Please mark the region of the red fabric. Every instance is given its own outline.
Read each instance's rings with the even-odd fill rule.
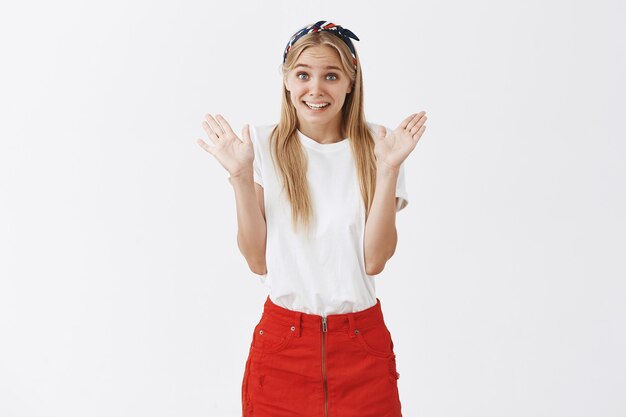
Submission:
[[[293,311],[274,304],[268,296],[260,320],[254,329],[242,383],[242,405],[243,417],[401,417],[401,405],[398,391],[396,361],[391,334],[384,321],[379,298],[376,305],[355,313],[327,315],[326,333],[323,331],[322,316]]]

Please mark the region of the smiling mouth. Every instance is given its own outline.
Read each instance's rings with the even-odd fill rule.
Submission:
[[[312,105],[304,101],[303,102],[308,108],[312,110],[316,110],[320,111],[330,106],[330,103],[326,103],[323,105]]]

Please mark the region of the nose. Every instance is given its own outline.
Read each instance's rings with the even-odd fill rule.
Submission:
[[[323,88],[322,81],[316,78],[313,78],[309,83],[309,95],[312,96],[316,96],[322,94],[323,96]]]

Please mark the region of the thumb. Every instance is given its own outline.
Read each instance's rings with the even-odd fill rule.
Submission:
[[[386,136],[386,134],[387,132],[385,127],[381,125],[378,130],[379,136],[380,139],[384,139]]]
[[[242,137],[243,141],[249,144],[251,143],[250,132],[250,128],[249,124],[245,124],[242,130]]]

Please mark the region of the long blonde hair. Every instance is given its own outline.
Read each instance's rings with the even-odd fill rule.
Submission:
[[[376,168],[374,150],[374,142],[363,112],[363,88],[360,61],[355,51],[357,63],[355,68],[352,55],[347,45],[336,35],[323,31],[310,33],[300,38],[291,48],[282,67],[283,81],[289,72],[295,65],[298,58],[307,47],[326,45],[334,48],[339,54],[343,70],[352,83],[351,92],[347,94],[342,110],[341,134],[350,139],[367,219],[370,210],[375,190]],[[283,182],[283,188],[291,205],[292,225],[295,231],[299,225],[304,226],[308,234],[313,214],[311,198],[306,174],[308,169],[306,154],[297,136],[297,115],[284,82],[283,89],[280,121],[273,129],[269,138],[272,157]]]

